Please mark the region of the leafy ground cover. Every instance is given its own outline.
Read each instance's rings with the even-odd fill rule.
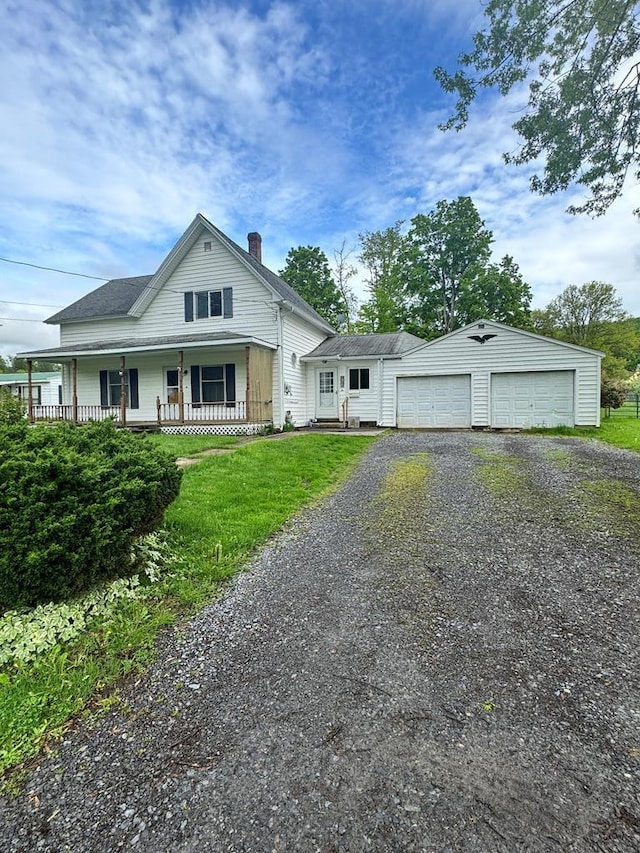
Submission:
[[[160,630],[192,612],[219,592],[224,580],[238,570],[253,550],[281,527],[292,514],[342,481],[373,439],[369,437],[329,435],[298,435],[286,441],[257,440],[242,447],[230,455],[208,457],[185,471],[180,495],[167,512],[165,521],[173,559],[155,583],[139,584],[136,596],[117,599],[109,611],[90,620],[76,638],[47,646],[35,659],[8,659],[0,669],[0,771],[13,766],[38,752],[44,743],[63,731],[72,717],[86,708],[92,712],[113,702],[113,687],[119,678],[144,668],[153,658],[155,641]],[[21,643],[13,637],[14,647]]]
[[[532,433],[555,435],[562,435],[586,438],[594,438],[619,447],[640,452],[640,419],[636,418],[634,414],[627,417],[620,416],[605,418],[603,413],[600,427],[578,428],[559,427],[549,429],[535,428],[528,431]]]

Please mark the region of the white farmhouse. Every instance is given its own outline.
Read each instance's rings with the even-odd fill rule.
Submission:
[[[32,395],[30,419],[64,419],[78,422],[114,417],[123,425],[154,425],[166,431],[252,433],[271,423],[280,428],[287,422],[300,426],[321,421],[409,428],[463,428],[598,425],[601,354],[484,319],[428,343],[406,332],[355,336],[341,336],[283,280],[261,264],[261,236],[255,232],[248,234],[248,251],[240,247],[199,213],[154,275],[111,280],[45,321],[60,326],[60,347],[22,354],[30,360],[45,359],[63,363],[62,399],[54,405]]]

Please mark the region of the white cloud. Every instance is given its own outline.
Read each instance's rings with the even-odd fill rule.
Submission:
[[[577,192],[549,197],[540,197],[529,192],[529,178],[534,169],[504,165],[501,152],[515,148],[517,140],[511,126],[523,103],[521,91],[505,99],[486,98],[474,111],[465,131],[442,133],[434,128],[443,116],[425,113],[412,129],[405,128],[398,133],[395,150],[395,167],[385,193],[378,195],[374,187],[371,204],[379,221],[389,223],[391,210],[402,210],[404,218],[430,211],[440,199],[470,195],[495,238],[494,253],[497,258],[507,253],[513,256],[534,291],[534,307],[542,307],[570,283],[580,284],[590,280],[603,280],[615,286],[628,312],[640,315],[640,289],[637,284],[640,267],[640,226],[632,212],[640,203],[640,192],[637,186],[629,186],[624,196],[614,204],[605,216],[597,219],[566,214],[566,208],[580,196]]]
[[[640,255],[638,224],[628,211],[640,203],[632,194],[597,222],[564,214],[569,198],[542,199],[529,194],[527,172],[502,164],[501,152],[516,143],[510,128],[521,102],[484,98],[465,132],[444,134],[435,129],[446,99],[433,85],[431,65],[453,58],[482,20],[479,0],[382,0],[355,0],[346,7],[329,0],[238,4],[225,0],[173,4],[167,0],[132,0],[128,3],[32,0],[26,4],[13,1],[0,16],[0,256],[108,277],[152,273],[198,210],[242,244],[248,230],[262,231],[264,258],[274,270],[281,267],[289,247],[309,243],[322,246],[329,257],[345,238],[355,244],[358,232],[386,227],[432,208],[438,200],[469,193],[496,237],[496,254],[512,253],[533,286],[537,304],[544,304],[567,284],[599,277],[617,286],[628,310],[640,314],[640,296],[635,285]],[[0,302],[0,315],[44,318],[54,312],[34,303],[67,305],[99,283],[0,264],[0,298],[17,300],[10,313]],[[0,352],[5,354],[56,344],[56,328],[0,320]]]

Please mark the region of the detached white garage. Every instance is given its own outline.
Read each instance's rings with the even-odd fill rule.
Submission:
[[[600,422],[600,366],[603,353],[548,338],[491,321],[485,320],[466,326],[436,340],[420,345],[398,358],[385,360],[382,370],[381,413],[380,425],[407,428],[467,428],[472,427],[517,428],[567,426],[598,426]]]

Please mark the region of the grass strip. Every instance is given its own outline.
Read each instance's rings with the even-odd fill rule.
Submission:
[[[160,631],[211,599],[220,590],[223,580],[240,568],[254,549],[276,532],[297,510],[324,495],[344,480],[373,439],[368,436],[298,435],[284,441],[260,440],[247,444],[231,455],[208,457],[185,472],[179,497],[169,509],[165,519],[173,550],[180,555],[176,569],[157,584],[147,587],[143,598],[122,600],[108,619],[97,619],[78,640],[52,647],[33,662],[0,670],[0,772],[35,755],[49,739],[63,731],[69,720],[85,708],[90,701],[125,675],[143,670],[154,658],[154,642]],[[90,709],[100,706],[98,699]]]
[[[192,457],[203,451],[213,449],[223,449],[232,448],[243,443],[246,439],[241,436],[211,435],[176,435],[160,433],[155,433],[145,436],[145,440],[150,441],[160,448],[177,457]]]
[[[612,417],[602,419],[600,427],[580,427],[532,428],[527,432],[536,434],[565,436],[583,438],[593,438],[618,447],[631,450],[640,453],[640,419],[633,417]]]

